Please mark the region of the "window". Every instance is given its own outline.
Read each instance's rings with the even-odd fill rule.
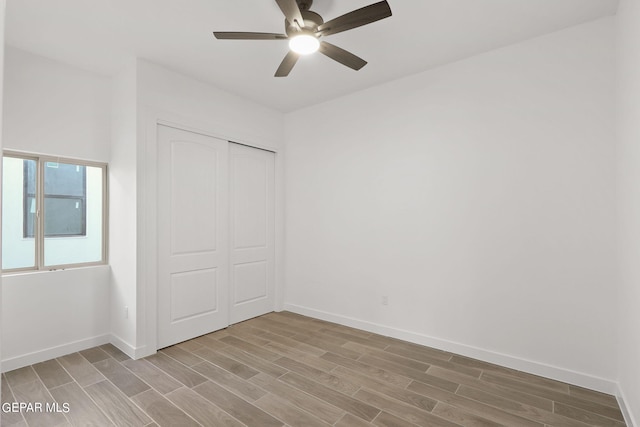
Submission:
[[[2,271],[35,270],[49,270],[81,265],[106,263],[106,165],[69,159],[62,159],[13,153],[5,153],[3,157],[2,188]]]

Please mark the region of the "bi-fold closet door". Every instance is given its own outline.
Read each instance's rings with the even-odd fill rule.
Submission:
[[[274,307],[275,253],[274,247],[275,235],[274,153],[175,128],[159,125],[158,131],[158,348],[162,348],[271,311]]]

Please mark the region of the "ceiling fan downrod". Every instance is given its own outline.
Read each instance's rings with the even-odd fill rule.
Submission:
[[[313,0],[296,0],[297,3],[300,10],[303,11],[310,10],[311,7],[313,3]]]

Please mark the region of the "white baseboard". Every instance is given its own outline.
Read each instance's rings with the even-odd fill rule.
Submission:
[[[301,306],[286,303],[283,309],[299,314],[332,322],[399,339],[461,355],[525,372],[613,395],[618,395],[617,382],[602,378],[521,358],[434,337],[419,333],[391,327],[345,316]]]
[[[110,334],[102,335],[72,342],[49,348],[2,360],[2,371],[6,372],[26,366],[52,359],[72,353],[109,343],[110,341]]]
[[[156,353],[155,349],[149,353],[149,349],[145,346],[141,347],[135,347],[130,344],[115,334],[110,334],[110,343],[112,344],[131,358],[134,359],[139,359]]]
[[[72,353],[84,350],[109,343],[111,343],[130,357],[136,359],[148,356],[156,353],[155,349],[151,351],[145,346],[136,348],[114,334],[105,334],[99,336],[88,338],[22,355],[9,358],[3,359],[1,364],[2,372],[6,372],[66,355]]]
[[[131,358],[135,359],[136,348],[115,334],[110,334],[110,343],[127,355]]]
[[[634,426],[640,427],[640,423],[638,423],[638,420],[634,418],[631,412],[626,404],[629,400],[625,396],[624,392],[619,388],[617,394],[616,392],[616,397],[627,426],[628,427],[636,427]]]

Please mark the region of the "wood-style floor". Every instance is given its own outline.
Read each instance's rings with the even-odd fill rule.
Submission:
[[[410,343],[290,313],[269,314],[162,350],[142,360],[132,360],[109,344],[9,372],[2,375],[2,402],[42,402],[58,402],[61,412],[2,413],[2,426],[174,426],[178,427],[201,426],[311,427],[320,426],[504,426],[549,427],[624,426],[623,418],[614,397]],[[64,414],[64,403],[69,404],[69,411]]]

